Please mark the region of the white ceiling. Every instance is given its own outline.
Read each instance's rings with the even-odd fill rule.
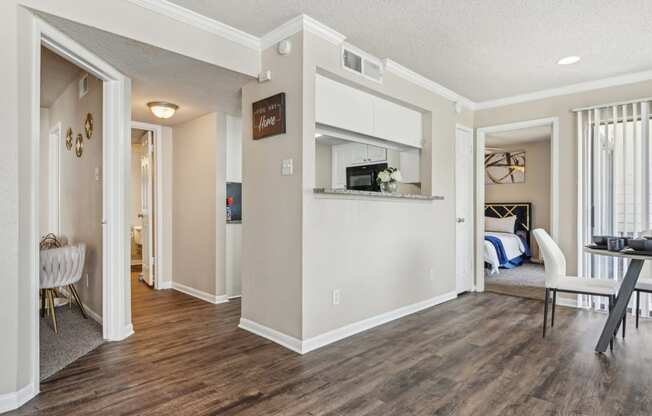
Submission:
[[[261,36],[301,13],[305,13],[345,35],[350,43],[380,58],[387,57],[432,80],[476,102],[501,98],[652,69],[652,58],[648,51],[652,41],[651,19],[652,1],[648,0],[557,0],[535,1],[511,0],[383,0],[278,0],[272,1],[250,0],[170,0],[174,3],[257,36]],[[557,59],[569,55],[580,55],[583,59],[578,65],[557,66]]]
[[[54,102],[64,91],[68,85],[80,77],[82,70],[78,67],[56,54],[44,47],[41,47],[41,88],[40,107],[49,108]]]
[[[550,140],[552,134],[552,130],[551,126],[540,126],[536,127],[533,127],[491,134],[487,134],[485,142],[486,146],[496,147],[516,145],[541,141],[546,140]]]
[[[241,87],[253,78],[235,72],[129,39],[43,13],[42,17],[51,24],[131,78],[132,82],[132,120],[166,125],[170,126],[190,120],[210,112],[221,111],[236,115],[241,113]],[[179,105],[179,110],[172,118],[164,120],[154,117],[145,104],[151,101],[167,101]]]

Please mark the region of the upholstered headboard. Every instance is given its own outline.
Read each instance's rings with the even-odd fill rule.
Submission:
[[[496,218],[503,218],[512,216],[516,216],[515,233],[525,239],[526,243],[531,247],[530,235],[531,231],[532,208],[532,204],[528,202],[519,202],[515,203],[485,203],[485,216]]]

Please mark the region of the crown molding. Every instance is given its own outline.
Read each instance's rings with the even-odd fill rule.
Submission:
[[[471,110],[475,110],[476,104],[467,98],[431,80],[407,68],[388,58],[383,59],[384,66],[386,71],[391,72],[428,90],[445,98],[457,103],[458,102],[465,107]]]
[[[127,0],[136,5],[166,16],[170,18],[228,39],[245,47],[258,51],[260,50],[260,39],[255,36],[198,13],[165,0]]]
[[[475,103],[475,109],[478,110],[494,108],[555,97],[619,86],[645,81],[652,80],[652,70],[640,72],[591,81],[568,85],[563,87],[555,88],[498,99],[479,102]]]
[[[345,36],[320,22],[303,13],[264,35],[260,40],[260,46],[261,50],[266,49],[279,42],[301,31],[308,31],[336,45],[343,43],[346,38]]]

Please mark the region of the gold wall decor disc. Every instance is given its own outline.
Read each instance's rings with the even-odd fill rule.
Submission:
[[[85,134],[87,139],[91,139],[93,132],[93,118],[91,113],[87,113],[86,118],[84,124]]]
[[[76,139],[75,146],[75,153],[77,157],[81,157],[83,153],[83,138],[82,134],[78,134]]]
[[[71,150],[73,145],[73,132],[71,128],[68,128],[66,134],[65,147],[66,145],[67,150]]]

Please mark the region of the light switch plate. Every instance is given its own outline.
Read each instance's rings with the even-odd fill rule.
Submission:
[[[293,175],[293,159],[285,159],[282,161],[281,172],[283,176],[289,176]]]

